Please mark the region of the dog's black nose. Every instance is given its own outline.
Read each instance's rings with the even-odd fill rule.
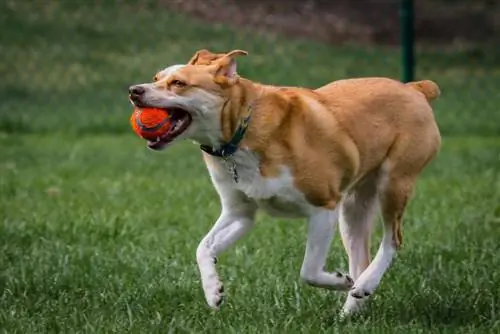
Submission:
[[[136,85],[129,87],[129,93],[130,95],[139,96],[143,95],[145,92],[145,88],[143,86],[139,85]]]

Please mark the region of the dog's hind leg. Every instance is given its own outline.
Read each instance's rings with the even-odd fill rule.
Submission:
[[[356,281],[363,271],[367,268],[370,263],[370,237],[372,232],[375,219],[377,204],[377,175],[373,175],[347,194],[342,201],[340,208],[339,224],[342,241],[349,258],[349,275]]]
[[[371,263],[362,273],[355,282],[354,286],[349,293],[347,300],[342,311],[342,315],[347,315],[358,311],[378,286],[384,274],[390,266],[396,254],[397,249],[401,246],[402,242],[401,224],[404,212],[413,190],[416,179],[416,177],[404,172],[391,171],[388,175],[387,182],[379,187],[379,199],[384,223],[383,236],[380,246],[375,257]]]

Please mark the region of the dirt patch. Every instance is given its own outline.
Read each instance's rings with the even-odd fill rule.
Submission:
[[[208,22],[217,22],[262,32],[277,32],[295,37],[310,38],[333,44],[352,43],[393,45],[399,43],[400,38],[399,17],[400,0],[158,0],[163,4],[177,11],[181,11]],[[418,43],[440,45],[492,43],[499,40],[500,30],[500,2],[496,0],[415,0],[415,28]]]

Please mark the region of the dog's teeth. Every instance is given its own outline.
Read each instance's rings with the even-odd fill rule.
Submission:
[[[177,130],[183,125],[184,121],[185,120],[182,120],[178,121],[174,128],[176,130]]]
[[[174,132],[178,130],[183,123],[183,121],[177,121],[171,131],[172,132]]]

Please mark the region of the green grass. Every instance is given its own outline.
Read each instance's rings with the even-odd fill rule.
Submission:
[[[0,213],[4,216],[0,232],[0,261],[1,275],[0,322],[6,328],[26,333],[75,330],[104,332],[113,331],[151,332],[172,327],[177,332],[294,332],[315,332],[339,327],[335,316],[345,295],[303,286],[297,278],[304,250],[305,226],[299,222],[288,222],[261,216],[255,230],[219,259],[219,268],[229,297],[220,313],[216,314],[206,308],[195,263],[195,251],[198,242],[217,218],[219,206],[196,147],[189,143],[180,144],[161,154],[151,153],[132,136],[87,136],[76,140],[72,137],[31,135],[15,139],[3,137],[0,171],[2,176]],[[446,139],[440,157],[424,174],[405,220],[405,247],[383,281],[364,318],[340,328],[340,332],[397,328],[408,330],[452,328],[454,332],[466,328],[485,331],[495,326],[500,330],[498,315],[500,275],[499,266],[500,181],[496,167],[500,156],[499,137],[490,139]],[[337,237],[328,262],[330,268],[346,268],[346,258]]]
[[[127,115],[131,112],[126,93],[129,85],[150,80],[157,70],[171,64],[186,62],[197,49],[206,48],[219,51],[239,48],[249,50],[249,56],[241,60],[239,74],[255,80],[269,83],[315,87],[337,79],[358,76],[381,76],[400,77],[400,55],[396,50],[352,46],[332,47],[305,41],[292,41],[277,37],[264,37],[219,26],[211,26],[195,22],[177,14],[146,4],[152,1],[85,1],[98,4],[93,8],[71,1],[20,1],[8,0],[0,3],[0,28],[5,32],[0,35],[0,86],[0,131],[11,133],[41,133],[46,132],[87,133],[125,133],[129,131]],[[420,52],[418,59],[418,78],[430,78],[439,83],[443,92],[442,98],[436,102],[436,112],[442,132],[447,135],[500,135],[500,96],[497,92],[500,85],[500,70],[498,49],[480,49],[445,53],[431,51]]]
[[[219,215],[219,204],[196,146],[186,142],[156,155],[131,133],[127,122],[131,110],[125,92],[129,84],[149,80],[157,69],[173,63],[185,62],[199,47],[220,50],[243,48],[251,54],[241,62],[239,74],[263,82],[291,85],[316,86],[338,78],[371,75],[399,77],[399,56],[396,50],[350,46],[335,47],[268,36],[257,36],[216,25],[208,26],[158,7],[151,2],[100,1],[97,8],[84,7],[76,1],[6,1],[0,5],[0,113],[0,330],[6,333],[92,332],[177,333],[345,333],[500,332],[500,119],[499,106],[500,66],[487,51],[445,53],[419,51],[419,78],[432,78],[440,84],[444,94],[436,104],[436,115],[444,136],[442,152],[424,173],[404,221],[405,245],[362,317],[343,324],[335,317],[346,295],[305,286],[297,279],[305,243],[305,224],[261,216],[255,230],[220,257],[218,266],[229,298],[219,313],[210,312],[205,303],[195,262],[195,247]],[[329,268],[347,268],[346,257],[337,236],[328,261]],[[373,244],[374,251],[380,238],[379,233]]]

